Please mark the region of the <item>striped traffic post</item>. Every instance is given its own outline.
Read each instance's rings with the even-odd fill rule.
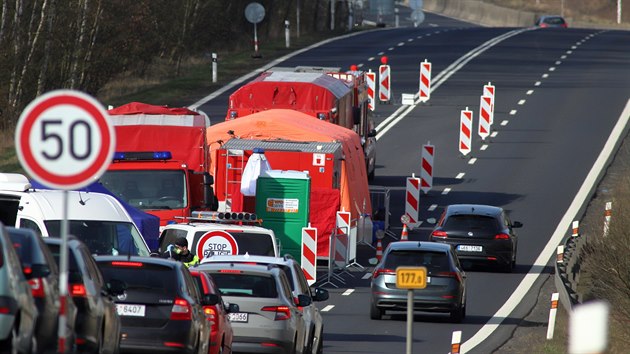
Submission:
[[[450,354],[459,354],[460,352],[460,348],[462,333],[462,331],[453,331],[452,335],[451,346],[451,350]]]
[[[464,156],[465,156],[471,152],[472,148],[472,141],[471,136],[473,121],[473,112],[466,107],[466,109],[461,111],[460,120],[459,152]]]
[[[491,125],[491,104],[492,98],[489,96],[481,96],[480,99],[479,124],[478,125],[478,134],[484,141],[490,135]]]
[[[412,230],[418,223],[419,213],[420,183],[420,179],[415,176],[415,174],[412,174],[412,177],[408,177],[406,181],[405,215],[409,216],[409,220],[407,223]]]
[[[435,147],[429,143],[422,146],[421,167],[421,171],[420,175],[421,183],[420,187],[422,191],[426,194],[431,190],[433,182],[433,169],[434,161]]]
[[[490,110],[490,124],[491,126],[494,122],[494,116],[495,96],[495,86],[490,83],[492,82],[488,82],[488,84],[483,86],[483,91],[482,95],[491,97]]]
[[[382,56],[381,61],[382,65],[379,66],[379,101],[385,103],[389,103],[391,96],[391,89],[390,66],[387,64],[388,60],[386,56]]]
[[[572,237],[576,237],[579,236],[579,221],[573,221],[572,224]]]
[[[564,261],[564,245],[559,245],[557,248],[557,254],[556,261],[558,264],[562,264]]]
[[[419,97],[421,102],[425,102],[430,99],[431,87],[431,72],[432,64],[425,59],[420,65],[419,93]]]
[[[309,286],[313,285],[316,281],[316,272],[317,250],[317,228],[312,228],[309,222],[309,227],[302,227],[302,242],[301,263],[301,267],[304,273]]]
[[[335,250],[334,260],[337,266],[341,268],[345,268],[348,264],[348,252],[350,232],[350,222],[351,216],[350,212],[338,211],[336,215]]]
[[[371,69],[365,74],[367,83],[368,105],[368,108],[372,111],[376,110],[375,109],[375,96],[376,88],[375,90],[376,77],[376,73],[372,72]]]
[[[558,305],[559,293],[553,293],[552,295],[551,302],[551,306],[549,315],[548,326],[547,337],[546,337],[548,340],[553,339],[557,309]]]
[[[603,236],[605,237],[608,235],[609,231],[609,227],[611,219],[612,211],[612,202],[606,202],[605,206],[604,221],[604,227]]]

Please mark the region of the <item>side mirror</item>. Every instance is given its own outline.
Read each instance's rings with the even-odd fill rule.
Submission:
[[[324,301],[329,299],[329,294],[328,290],[321,288],[320,289],[319,287],[314,289],[314,293],[313,298],[312,296],[313,301],[319,302],[320,301]]]
[[[524,225],[521,222],[517,221],[516,221],[512,223],[512,228],[520,228]]]
[[[116,279],[110,279],[110,281],[106,283],[106,287],[107,293],[108,293],[113,296],[117,296],[123,294],[127,288],[127,284],[124,282],[120,280]]]
[[[229,313],[236,313],[240,312],[240,309],[238,304],[236,304],[230,303],[227,308],[226,311]]]
[[[214,294],[206,294],[202,296],[201,304],[204,306],[212,306],[218,304],[219,300],[219,299],[218,295]]]
[[[373,129],[368,132],[368,137],[376,137],[377,134],[377,130],[375,129]]]
[[[299,296],[298,294],[297,301],[298,299],[296,306],[303,307],[309,306],[312,302],[312,300],[310,296],[302,294],[300,294]]]

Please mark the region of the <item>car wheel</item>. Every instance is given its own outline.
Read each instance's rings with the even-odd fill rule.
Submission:
[[[384,313],[384,310],[381,309],[376,306],[374,302],[371,302],[370,313],[370,318],[374,320],[381,320]]]

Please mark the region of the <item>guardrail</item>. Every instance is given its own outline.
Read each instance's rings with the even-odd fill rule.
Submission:
[[[577,236],[570,235],[564,242],[564,251],[562,257],[562,261],[555,262],[555,273],[554,280],[555,286],[559,294],[559,299],[564,308],[568,311],[572,309],[575,305],[582,303],[582,295],[577,292],[577,289],[580,277],[582,254],[582,250],[587,242],[586,236],[578,233]]]

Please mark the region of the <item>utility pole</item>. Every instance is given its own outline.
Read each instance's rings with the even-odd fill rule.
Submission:
[[[621,24],[622,18],[622,0],[617,0],[617,23],[620,24]]]
[[[334,30],[335,24],[335,0],[330,0],[330,8],[331,18],[330,27],[331,31]]]

